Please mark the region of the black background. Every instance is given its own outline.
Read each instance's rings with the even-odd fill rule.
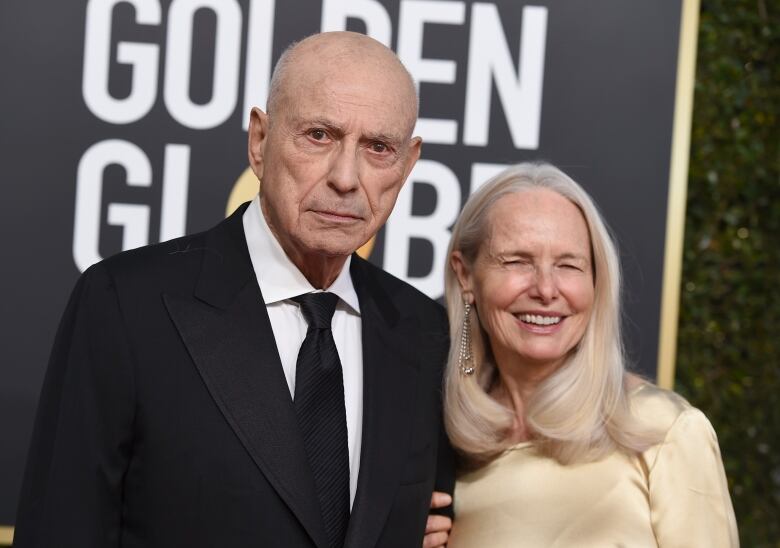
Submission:
[[[238,103],[232,117],[217,128],[199,131],[179,125],[167,112],[162,97],[168,0],[162,2],[163,21],[160,26],[138,26],[130,4],[119,4],[114,11],[112,59],[119,39],[161,45],[157,102],[148,116],[123,126],[103,122],[87,109],[81,92],[86,2],[0,1],[0,163],[2,170],[0,213],[4,252],[0,261],[0,285],[3,289],[0,341],[0,524],[12,524],[38,394],[56,325],[78,272],[72,254],[77,165],[86,149],[105,139],[123,139],[140,146],[152,162],[154,181],[150,188],[128,188],[123,168],[109,167],[104,175],[101,255],[106,256],[121,250],[121,229],[105,225],[105,211],[110,202],[138,203],[151,205],[150,238],[158,234],[163,156],[166,143],[186,144],[191,147],[187,232],[201,231],[222,219],[231,186],[246,167],[246,134],[241,127],[248,2],[241,1],[244,30]],[[542,158],[559,166],[592,193],[618,238],[626,278],[625,299],[626,329],[631,357],[644,374],[655,377],[680,9],[680,2],[602,0],[534,2],[549,9],[539,150],[515,150],[497,92],[493,93],[488,147],[425,144],[422,157],[444,163],[457,175],[466,194],[473,162],[508,163]],[[457,81],[452,85],[422,83],[421,117],[458,119],[460,140],[463,128],[471,3],[467,1],[464,25],[426,25],[423,54],[427,58],[457,60]],[[320,30],[320,2],[277,0],[274,26],[274,61],[289,42]],[[215,16],[204,9],[195,18],[191,96],[197,102],[206,102],[211,94]],[[517,64],[523,3],[507,0],[497,3],[509,46]],[[128,67],[112,63],[110,89],[117,98],[128,95],[131,75]],[[418,241],[412,246],[411,273],[425,273],[431,268],[430,246]],[[418,182],[414,187],[414,213],[431,212],[435,195],[430,186]],[[399,1],[382,1],[393,21],[393,46],[397,38]],[[370,260],[382,265],[383,241],[381,234]],[[360,20],[349,20],[349,30],[366,31]]]

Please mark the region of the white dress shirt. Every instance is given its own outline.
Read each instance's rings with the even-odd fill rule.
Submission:
[[[243,227],[253,268],[264,299],[290,394],[294,399],[297,359],[298,353],[307,331],[308,325],[298,305],[289,299],[296,296],[317,291],[288,257],[267,224],[260,206],[259,196],[256,196],[243,215]],[[349,272],[351,257],[348,257],[338,277],[326,291],[336,294],[339,298],[332,322],[333,335],[342,366],[343,374],[350,471],[350,507],[354,501],[359,469],[362,432],[363,392],[363,376],[361,322],[359,302]]]

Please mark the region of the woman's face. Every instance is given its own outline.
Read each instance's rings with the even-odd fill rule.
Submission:
[[[545,189],[534,189],[505,196],[495,203],[490,212],[488,237],[482,246],[474,263],[470,268],[457,257],[452,261],[463,288],[472,294],[481,323],[488,335],[498,366],[531,366],[546,374],[560,366],[568,353],[581,340],[589,320],[594,299],[594,285],[589,233],[583,215],[573,203],[555,192]]]

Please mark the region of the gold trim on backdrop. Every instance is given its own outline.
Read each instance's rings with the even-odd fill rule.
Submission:
[[[247,167],[241,174],[235,182],[228,197],[225,213],[225,217],[229,216],[242,204],[247,201],[251,201],[259,191],[260,183],[251,168]]]
[[[7,526],[0,526],[0,546],[10,546],[13,541],[14,528]]]
[[[662,287],[657,374],[657,383],[664,388],[673,388],[674,384],[681,279],[687,187],[696,60],[700,0],[682,0],[682,7],[676,83],[666,227],[666,236]]]

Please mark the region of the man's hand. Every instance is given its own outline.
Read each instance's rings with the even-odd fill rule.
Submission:
[[[450,530],[452,526],[452,520],[448,517],[434,514],[430,514],[427,520],[423,548],[438,548],[446,546]],[[446,507],[452,503],[452,498],[449,494],[441,492],[434,492],[432,495],[430,508],[434,509]]]

